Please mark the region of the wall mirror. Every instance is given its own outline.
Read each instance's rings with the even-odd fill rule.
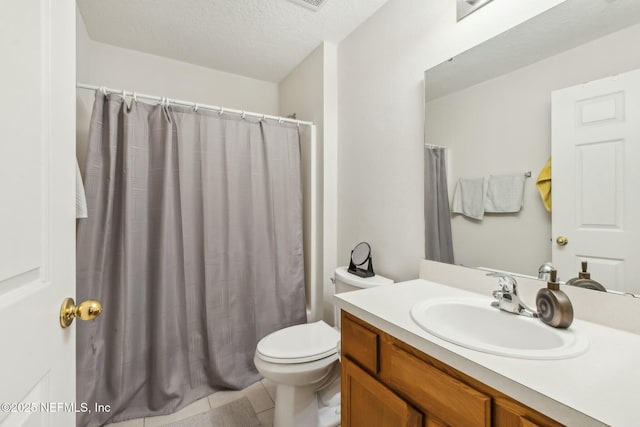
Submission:
[[[457,20],[459,21],[477,10],[488,3],[493,0],[457,0],[456,5],[457,16]]]
[[[478,221],[455,213],[451,218],[455,264],[507,271],[535,277],[541,264],[551,260],[558,249],[555,239],[564,232],[553,229],[558,215],[571,215],[560,207],[549,212],[544,208],[536,186],[536,179],[552,152],[552,93],[640,69],[640,57],[636,44],[640,37],[640,3],[636,0],[567,0],[548,11],[425,72],[425,143],[447,147],[448,181],[450,201],[459,178],[472,178],[496,175],[532,172],[531,178],[526,179],[523,206],[517,214],[491,214]],[[591,248],[577,254],[589,259],[592,278],[604,284],[609,290],[640,295],[640,277],[636,265],[626,265]],[[608,199],[596,206],[608,206],[613,215],[623,219],[615,224],[616,231],[631,240],[631,247],[640,248],[640,217],[631,217]],[[607,177],[625,192],[635,192],[635,183],[626,181],[618,161],[633,151],[623,147],[611,158],[593,151],[592,163],[611,161],[614,176]],[[580,259],[575,256],[570,267],[559,268],[559,278],[564,281],[578,275]],[[592,178],[582,185],[602,185],[599,168],[588,175]],[[628,121],[631,116],[630,110],[620,113],[618,119]],[[567,247],[578,244],[570,235]],[[640,138],[628,142],[640,145]],[[602,108],[594,104],[595,112]],[[575,175],[566,178],[575,181]]]

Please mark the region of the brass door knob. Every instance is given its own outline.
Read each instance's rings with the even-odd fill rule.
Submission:
[[[87,300],[76,306],[73,298],[65,298],[63,301],[60,312],[60,324],[62,328],[68,328],[76,317],[82,320],[93,320],[101,314],[102,310],[102,306],[100,302],[96,300]]]
[[[559,236],[558,238],[557,236],[556,243],[560,246],[564,246],[568,244],[568,238],[564,236]]]

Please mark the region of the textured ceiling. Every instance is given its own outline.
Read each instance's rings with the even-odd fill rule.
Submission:
[[[90,36],[95,41],[171,58],[223,71],[278,83],[287,74],[323,41],[338,43],[388,0],[327,0],[317,12],[286,0],[76,0]]]

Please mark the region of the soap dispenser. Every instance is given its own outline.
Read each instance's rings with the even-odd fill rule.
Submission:
[[[568,297],[564,292],[560,290],[560,286],[557,280],[557,270],[552,269],[550,273],[550,279],[547,284],[547,288],[543,288],[538,291],[536,298],[536,305],[540,319],[548,325],[558,328],[565,328],[569,327],[573,320],[573,310],[572,305]]]
[[[579,287],[587,289],[602,291],[606,292],[606,288],[601,284],[595,280],[591,279],[590,274],[587,270],[587,261],[582,261],[581,263],[582,271],[578,273],[578,277],[570,279],[566,283],[566,285]]]

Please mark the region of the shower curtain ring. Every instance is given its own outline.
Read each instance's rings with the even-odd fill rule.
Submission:
[[[222,116],[224,112],[224,108],[220,107],[219,111],[219,115]]]
[[[298,129],[300,126],[300,120],[296,120],[298,121],[296,122],[297,124]]]
[[[194,106],[194,112],[197,112],[199,106],[198,103],[195,103]]]
[[[102,93],[102,94],[106,96],[107,95],[106,86],[105,88],[104,86],[100,88],[100,90]]]
[[[242,111],[241,116],[242,119],[244,120],[246,116],[246,112],[244,111]]]
[[[125,99],[126,99],[126,90],[123,89],[122,92],[122,98]]]
[[[137,93],[135,92],[133,92],[133,100],[137,102]]]

